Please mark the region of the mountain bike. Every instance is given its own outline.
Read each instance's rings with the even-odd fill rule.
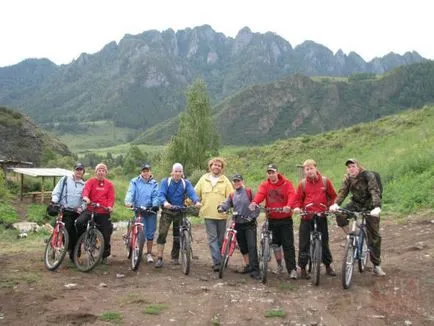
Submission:
[[[180,240],[180,250],[182,270],[185,275],[189,275],[191,264],[191,260],[193,256],[192,247],[192,242],[191,223],[189,220],[187,215],[188,207],[184,206],[177,206],[173,205],[168,209],[173,211],[180,212],[182,216],[181,221],[179,228]]]
[[[235,219],[236,213],[234,213],[232,217],[232,219],[229,226],[226,230],[223,243],[221,249],[222,262],[221,262],[219,270],[219,278],[223,277],[224,270],[226,269],[229,259],[232,255],[235,249],[236,245],[236,237],[237,231],[235,228]]]
[[[305,216],[312,215],[312,219],[313,227],[310,232],[309,256],[308,263],[308,272],[312,274],[312,284],[318,286],[320,282],[320,268],[322,260],[322,236],[321,232],[317,228],[319,218],[324,218],[323,215],[328,213],[327,206],[319,204],[325,208],[325,211],[320,212],[310,213],[306,209],[314,204],[312,203],[306,205],[304,209],[300,215]]]
[[[94,220],[95,208],[99,207],[109,211],[108,208],[104,207],[99,204],[95,203],[91,203],[87,205],[92,207],[91,216],[87,223],[87,227],[85,232],[81,234],[74,249],[74,261],[76,266],[80,271],[87,272],[93,269],[98,263],[102,258],[103,253],[104,249],[104,239],[101,231],[97,229],[97,226]]]
[[[369,212],[353,212],[343,208],[339,208],[338,212],[346,214],[348,219],[352,219],[350,232],[347,236],[347,239],[344,251],[344,257],[342,265],[342,284],[344,289],[348,289],[351,285],[355,261],[358,261],[358,267],[360,274],[364,271],[366,266],[369,254],[369,249],[367,245],[367,240],[366,217],[369,216]],[[361,220],[360,224],[357,224],[357,219]]]
[[[66,209],[63,205],[54,204],[53,207],[58,209],[58,215],[51,235],[46,244],[44,255],[44,261],[45,265],[48,270],[53,271],[59,267],[63,260],[68,250],[69,240],[69,236],[68,232],[65,227],[65,223],[63,221],[63,216]]]
[[[143,248],[145,241],[144,229],[144,225],[142,222],[142,216],[151,214],[153,215],[157,214],[149,208],[143,206],[131,208],[136,214],[135,218],[128,222],[127,230],[127,234],[123,236],[123,238],[126,248],[127,254],[127,258],[131,260],[131,267],[133,271],[138,270],[141,260],[142,260]]]
[[[260,207],[261,210],[265,210],[265,219],[261,229],[260,241],[259,260],[259,265],[260,277],[263,284],[266,284],[268,279],[268,264],[271,259],[272,235],[271,229],[269,231],[269,226],[268,213],[273,212],[283,212],[283,208],[264,208]]]

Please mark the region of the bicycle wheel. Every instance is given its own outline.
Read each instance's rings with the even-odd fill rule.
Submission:
[[[367,230],[363,229],[363,234],[360,234],[360,236],[359,240],[361,244],[359,248],[361,248],[361,252],[359,252],[360,258],[359,256],[358,262],[358,266],[360,274],[361,273],[364,271],[367,264],[369,254],[369,250],[367,244],[367,236],[366,231]]]
[[[322,257],[322,251],[321,240],[317,238],[311,243],[312,248],[311,253],[312,253],[311,257],[312,267],[312,284],[318,286],[320,282],[320,268]]]
[[[268,261],[269,263],[271,257],[270,254],[270,242],[268,238],[264,237],[261,241],[261,247],[260,254],[261,252],[259,263],[260,275],[262,283],[265,284],[267,283],[268,269]]]
[[[131,267],[133,271],[134,271],[138,270],[140,263],[142,259],[143,250],[144,242],[145,242],[144,237],[143,229],[139,227],[138,230],[137,234],[134,236],[137,237],[130,242],[132,243],[131,250]]]
[[[131,224],[131,221],[128,221],[127,229],[127,233],[128,234],[124,235],[124,242],[126,250],[127,258],[128,259],[132,258],[131,257],[132,252],[131,241],[131,232],[130,228]]]
[[[53,271],[59,267],[63,260],[65,256],[68,249],[69,241],[69,235],[67,231],[62,224],[61,226],[60,224],[58,232],[54,230],[47,243],[45,249],[44,257],[44,261],[45,265],[48,270]]]
[[[219,270],[219,278],[222,278],[223,276],[224,270],[226,269],[229,259],[230,250],[232,241],[232,236],[234,236],[230,233],[227,238],[225,237],[222,247],[223,248],[223,252],[222,259]]]
[[[354,257],[355,247],[353,246],[352,239],[348,239],[344,250],[344,258],[342,264],[342,284],[344,289],[348,289],[349,288],[351,284],[354,267]]]
[[[79,238],[77,242],[76,246],[74,250],[74,261],[76,266],[80,271],[87,272],[93,269],[101,259],[103,254],[104,248],[104,239],[102,234],[99,230],[95,228],[91,228],[82,234]]]
[[[181,258],[182,270],[185,275],[188,275],[190,270],[191,258],[191,239],[190,234],[188,230],[184,230],[182,231],[181,242]]]

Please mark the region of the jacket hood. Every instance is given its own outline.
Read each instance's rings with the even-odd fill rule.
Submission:
[[[268,176],[267,181],[270,185],[275,185],[277,186],[282,184],[286,182],[287,181],[288,181],[284,176],[279,173],[277,174],[278,178],[278,181],[276,183],[272,183],[269,178]]]

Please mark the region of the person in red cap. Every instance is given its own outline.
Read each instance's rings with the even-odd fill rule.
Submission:
[[[107,257],[110,256],[111,248],[110,244],[113,227],[110,214],[112,211],[115,200],[115,192],[113,184],[106,177],[108,171],[107,167],[104,163],[100,163],[95,167],[96,176],[88,180],[86,183],[82,193],[83,199],[86,204],[95,203],[99,204],[103,207],[88,207],[80,216],[76,221],[77,235],[78,237],[86,230],[87,222],[90,219],[91,211],[94,210],[95,214],[94,218],[98,228],[102,232],[104,239],[104,244],[103,263],[107,263]],[[108,209],[108,213],[107,211],[104,207]]]
[[[293,225],[292,214],[290,204],[294,201],[295,191],[291,182],[278,172],[276,164],[269,164],[267,167],[267,180],[261,183],[255,196],[249,207],[252,211],[265,199],[265,208],[282,208],[281,212],[274,211],[268,212],[269,223],[269,227],[272,233],[272,242],[278,266],[281,266],[280,245],[283,248],[285,263],[290,279],[297,279],[295,255]]]

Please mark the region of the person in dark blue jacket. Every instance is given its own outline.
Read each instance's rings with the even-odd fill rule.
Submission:
[[[173,244],[173,248],[171,253],[171,257],[174,264],[179,264],[179,253],[180,247],[179,228],[182,217],[182,212],[174,210],[171,210],[172,206],[184,206],[184,200],[188,197],[196,207],[200,207],[200,203],[199,198],[195,192],[193,187],[189,181],[183,178],[183,166],[179,163],[175,163],[172,168],[171,177],[163,179],[160,184],[159,199],[162,206],[162,211],[159,226],[159,234],[157,239],[158,253],[157,261],[155,267],[160,269],[163,265],[163,254],[167,236],[171,224],[173,221],[173,231],[174,237]]]
[[[152,255],[153,242],[156,229],[157,213],[159,209],[159,196],[158,185],[151,173],[151,165],[147,163],[144,163],[141,168],[141,172],[139,176],[134,178],[130,181],[129,187],[125,199],[125,206],[130,207],[137,207],[135,208],[144,207],[151,208],[156,214],[148,214],[142,216],[142,221],[144,225],[147,250],[147,263],[153,263],[154,261]]]

